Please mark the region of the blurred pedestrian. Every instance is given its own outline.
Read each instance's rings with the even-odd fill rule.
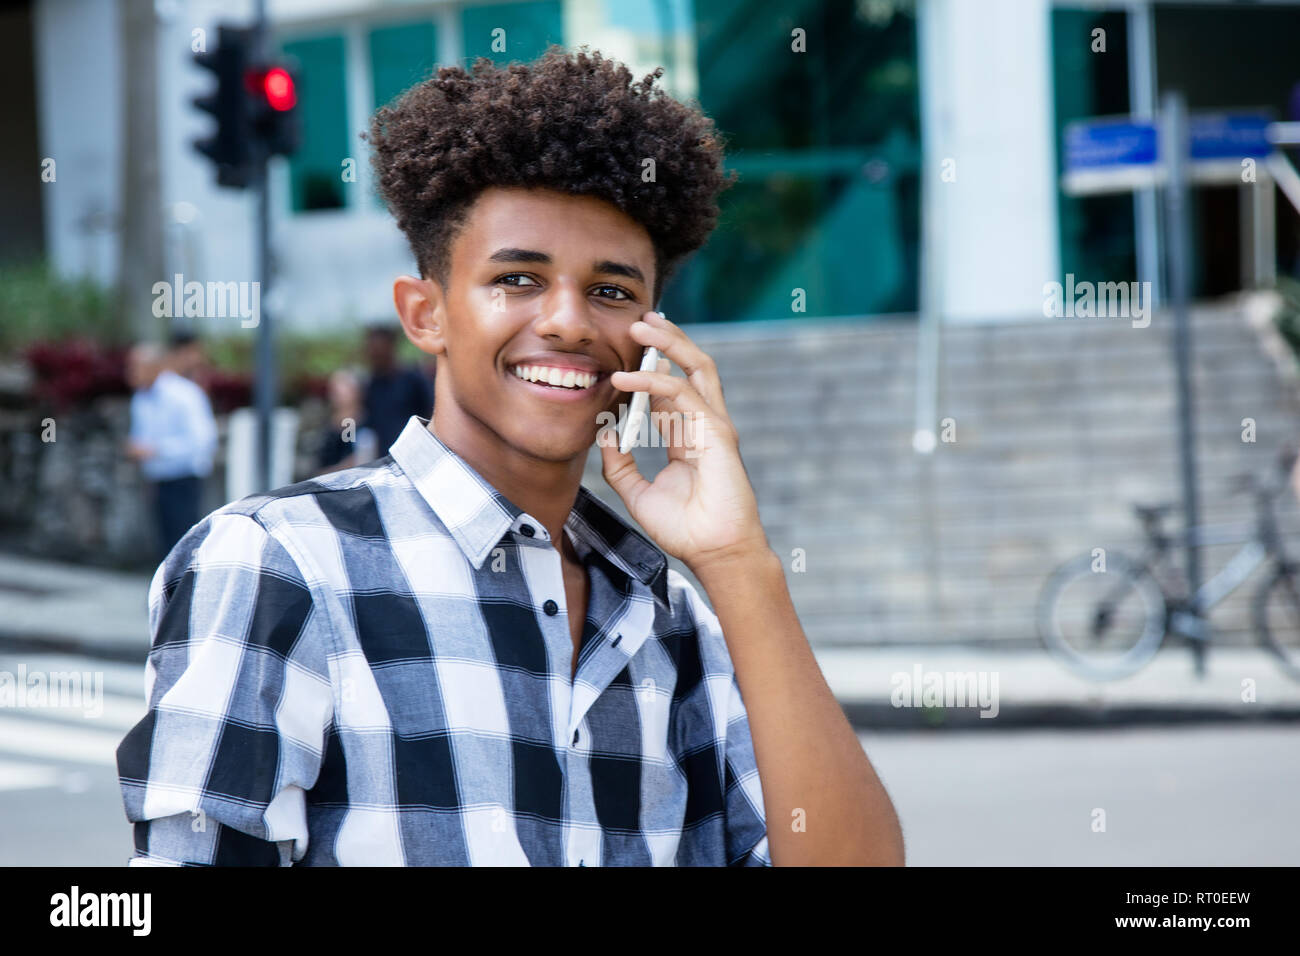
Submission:
[[[434,402],[433,385],[419,368],[398,366],[396,354],[396,330],[389,325],[372,325],[366,331],[366,350],[370,376],[365,392],[365,410],[369,425],[374,432],[379,455],[385,455],[413,414],[430,419]]]
[[[211,471],[217,440],[216,425],[207,396],[200,386],[168,368],[168,355],[155,343],[139,343],[130,350],[127,361],[127,380],[134,392],[130,405],[131,421],[127,455],[140,463],[144,477],[149,483],[158,531],[159,561],[163,560],[187,530],[199,521],[203,481]]]
[[[318,473],[322,474],[341,470],[373,460],[380,455],[375,434],[365,420],[362,385],[359,376],[347,369],[340,369],[331,374],[328,385],[330,409],[329,422],[322,432],[318,453]]]
[[[181,330],[174,333],[170,338],[167,360],[167,365],[173,372],[198,384],[206,393],[207,389],[208,374],[210,370],[202,340],[193,332]]]

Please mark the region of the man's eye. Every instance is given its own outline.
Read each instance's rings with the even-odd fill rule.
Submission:
[[[520,283],[509,280],[526,280],[527,283],[535,285],[537,284],[531,277],[525,274],[507,274],[497,278],[494,284],[502,284],[511,285],[517,287],[522,287]]]
[[[597,291],[603,292],[606,290],[613,291],[619,295],[612,298],[616,301],[623,301],[631,298],[630,293],[619,287],[612,285],[604,285],[596,287]],[[610,298],[610,296],[601,296],[603,297]]]

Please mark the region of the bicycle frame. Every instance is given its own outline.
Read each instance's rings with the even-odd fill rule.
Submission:
[[[1288,565],[1272,510],[1272,500],[1279,488],[1255,489],[1256,520],[1252,523],[1200,526],[1192,530],[1191,534],[1179,533],[1172,535],[1166,534],[1156,521],[1145,521],[1144,527],[1150,546],[1143,560],[1149,570],[1164,562],[1172,546],[1190,541],[1197,548],[1242,541],[1243,545],[1225,565],[1196,591],[1194,607],[1201,614],[1209,611],[1249,578],[1252,573],[1271,556],[1281,565]],[[1175,613],[1184,612],[1192,603],[1183,592],[1170,601]],[[1187,636],[1200,637],[1201,633],[1187,633],[1179,627]],[[1189,628],[1194,632],[1199,632],[1201,628]]]
[[[1244,582],[1269,556],[1269,549],[1256,538],[1252,538],[1211,578],[1202,584],[1196,593],[1196,606],[1200,611],[1205,612],[1210,610]]]

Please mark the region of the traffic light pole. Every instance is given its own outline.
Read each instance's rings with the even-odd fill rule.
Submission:
[[[255,361],[255,402],[257,417],[257,459],[259,490],[268,492],[272,487],[272,427],[276,396],[276,369],[273,333],[273,312],[267,308],[271,278],[270,260],[269,161],[267,156],[259,155],[256,187],[257,195],[256,253],[261,305]],[[264,55],[267,36],[265,0],[256,0],[254,25],[255,48],[259,57]]]
[[[217,88],[192,100],[195,107],[214,116],[217,125],[211,135],[194,141],[195,149],[215,164],[219,186],[256,190],[255,267],[260,303],[254,374],[254,400],[257,425],[255,478],[261,492],[272,489],[273,418],[277,397],[273,309],[267,309],[272,278],[270,248],[269,157],[291,155],[298,149],[301,133],[297,111],[297,84],[293,65],[271,56],[265,0],[256,0],[252,26],[220,25],[218,49],[197,51],[194,56],[197,65],[216,74]]]
[[[266,491],[272,488],[271,454],[272,450],[272,423],[276,397],[276,369],[274,344],[272,332],[272,312],[266,308],[270,274],[268,161],[263,159],[260,164],[257,192],[257,267],[261,285],[260,300],[260,315],[255,366],[255,400],[257,415],[257,451],[259,490]]]

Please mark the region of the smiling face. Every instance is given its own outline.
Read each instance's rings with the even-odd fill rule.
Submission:
[[[544,190],[494,187],[482,193],[469,211],[452,244],[447,289],[428,279],[427,327],[415,330],[404,313],[404,325],[417,346],[438,355],[435,410],[438,434],[474,432],[476,445],[497,444],[497,452],[552,462],[583,462],[600,428],[599,412],[614,410],[630,397],[609,384],[612,370],[638,368],[643,348],[632,339],[628,327],[652,307],[655,251],[646,230],[607,201]],[[398,309],[404,311],[399,290]]]

